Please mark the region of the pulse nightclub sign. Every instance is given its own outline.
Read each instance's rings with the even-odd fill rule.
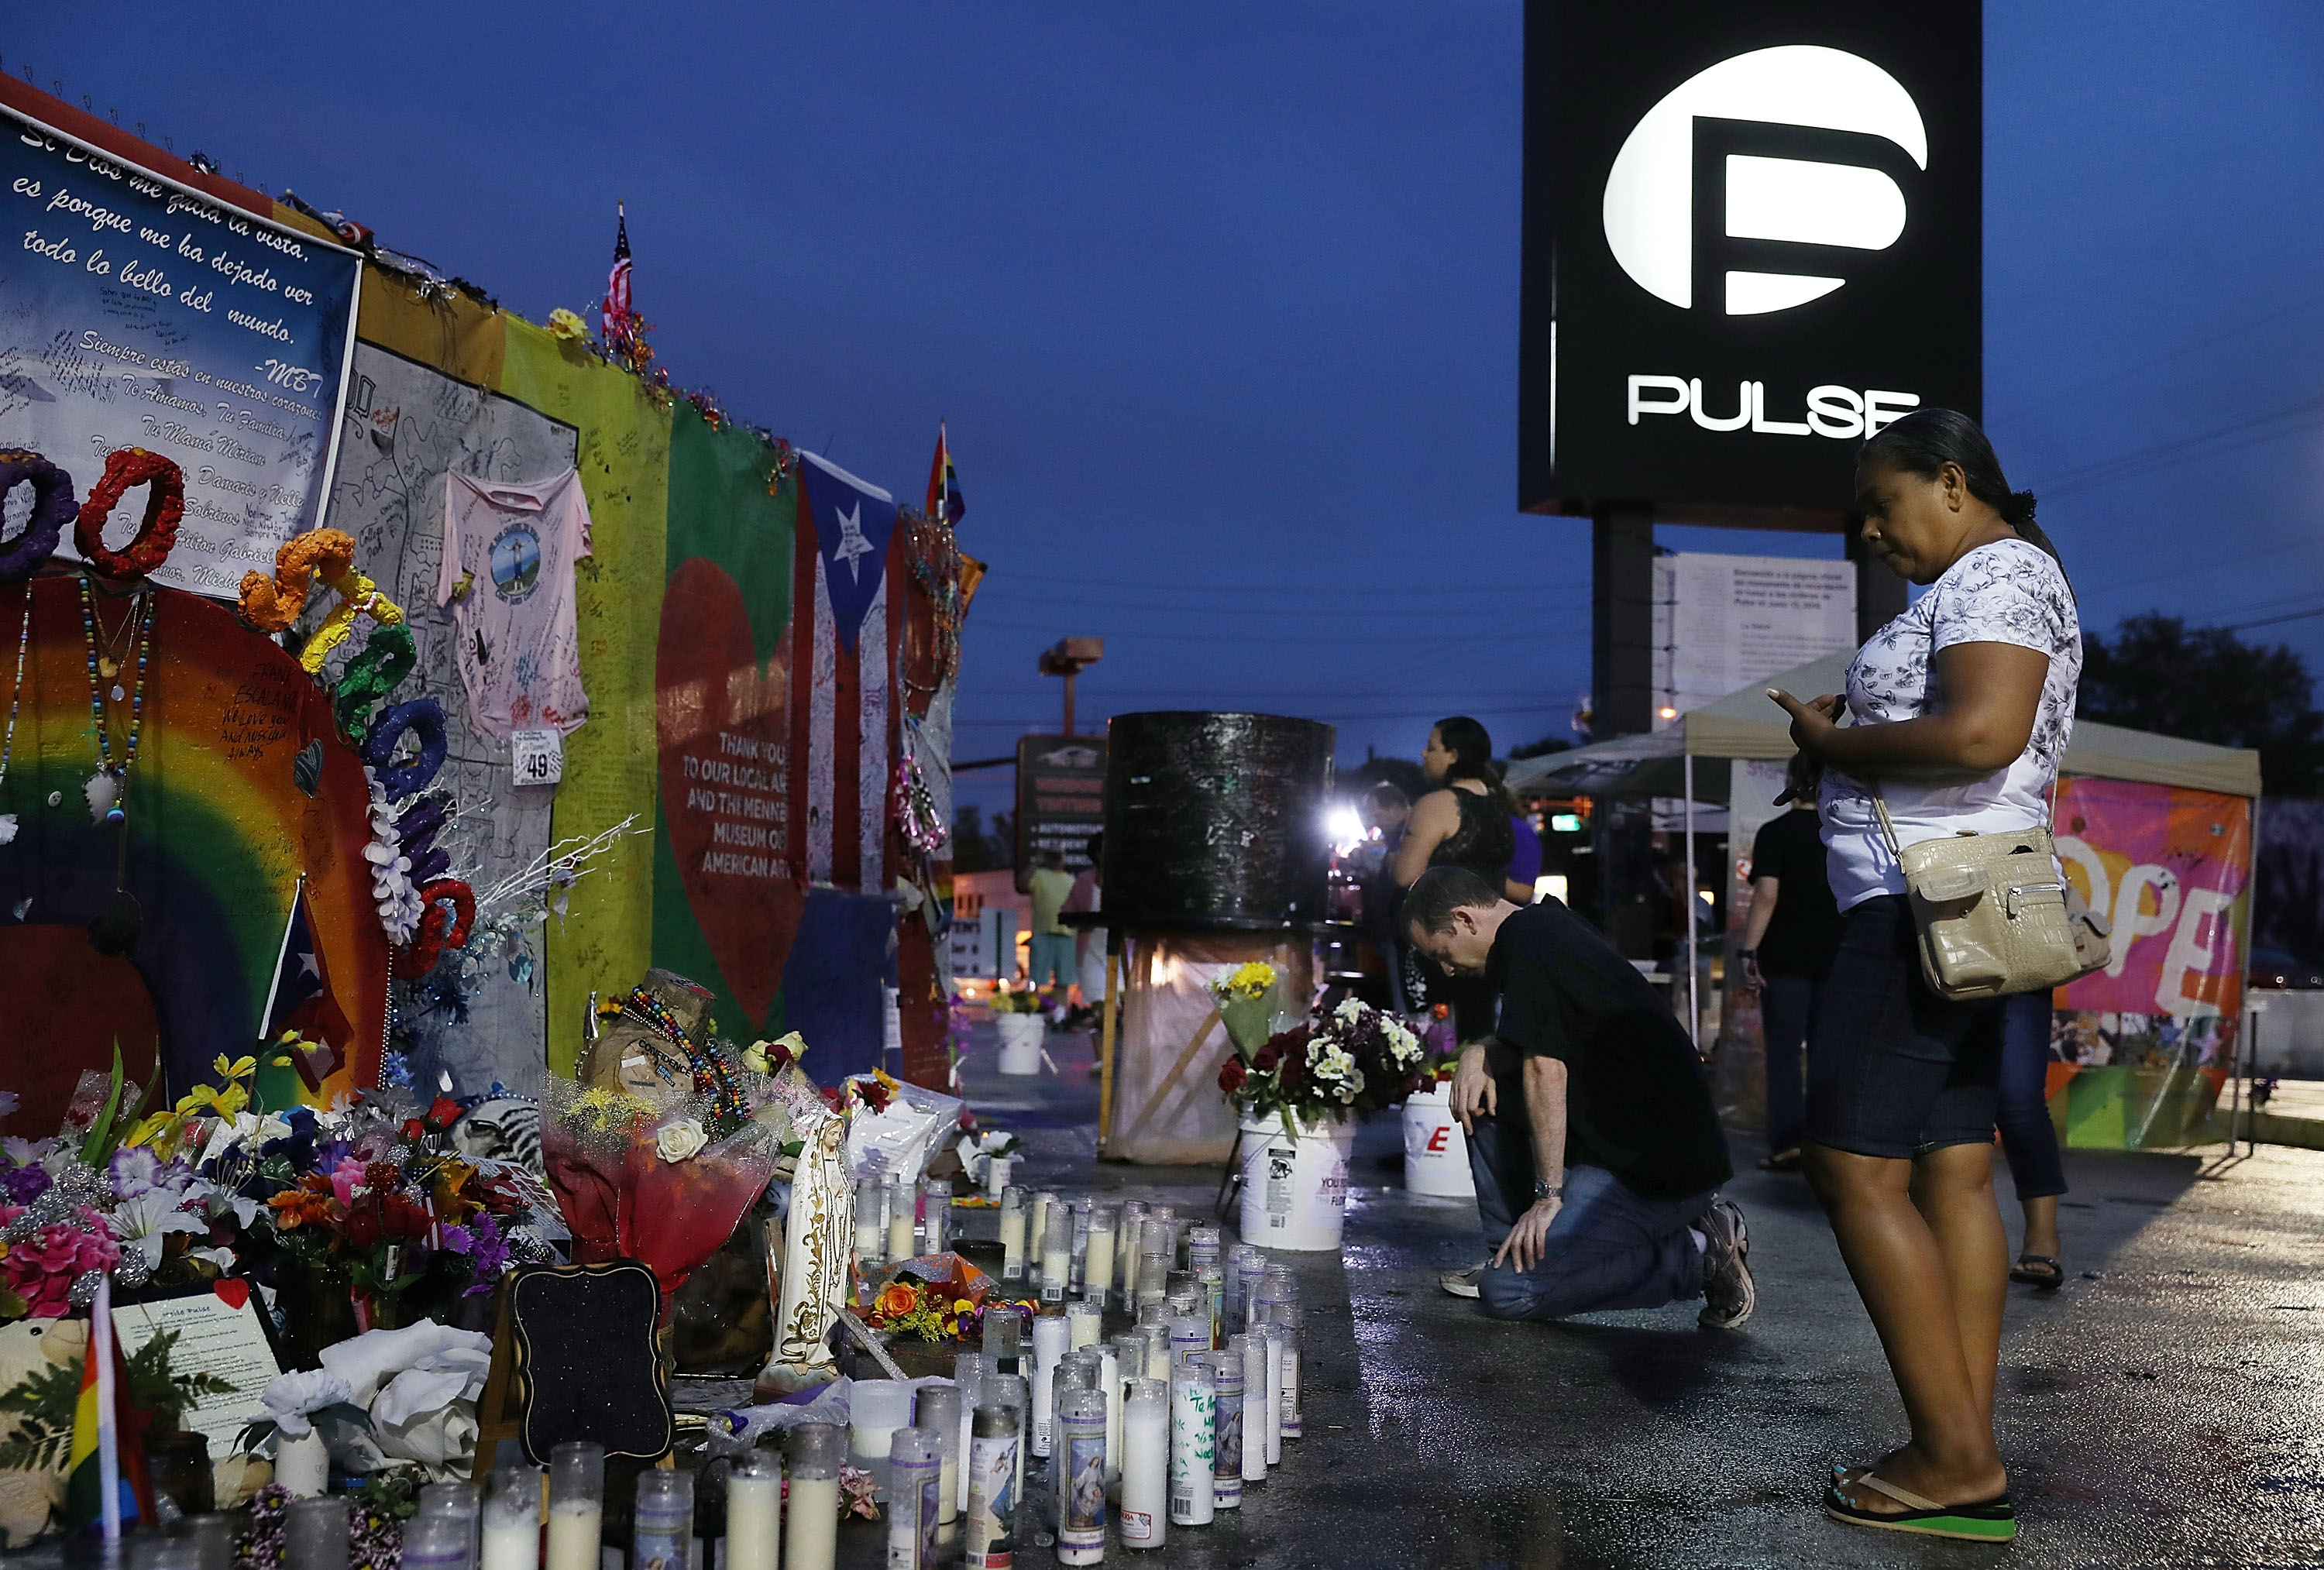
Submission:
[[[1795,509],[1833,516],[1847,509],[1854,454],[1860,440],[1908,409],[1930,404],[1978,413],[1981,381],[1981,23],[1978,0],[1877,5],[1822,0],[1672,0],[1649,5],[1589,0],[1528,0],[1520,503],[1530,511],[1582,511],[1611,502],[1650,503],[1661,510]]]

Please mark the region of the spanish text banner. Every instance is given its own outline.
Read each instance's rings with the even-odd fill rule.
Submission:
[[[81,497],[96,486],[109,452],[137,445],[173,459],[185,473],[185,510],[176,548],[156,579],[201,594],[233,596],[245,570],[269,571],[280,543],[314,525],[327,489],[361,262],[354,253],[217,201],[14,114],[0,113],[0,446],[33,449],[69,473]],[[145,515],[142,489],[115,509],[106,543],[122,546]],[[73,554],[69,529],[59,552]]]

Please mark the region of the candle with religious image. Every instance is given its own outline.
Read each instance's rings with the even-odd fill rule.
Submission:
[[[1174,1359],[1171,1383],[1171,1424],[1170,1521],[1173,1526],[1197,1526],[1211,1523],[1215,1513],[1215,1377],[1213,1370],[1191,1355],[1181,1354]]]
[[[1094,1389],[1072,1391],[1063,1399],[1058,1414],[1059,1435],[1054,1464],[1061,1479],[1061,1499],[1056,1554],[1060,1565],[1091,1565],[1102,1562],[1106,1523],[1106,1397]]]
[[[1201,1359],[1213,1373],[1216,1395],[1214,1423],[1214,1475],[1215,1504],[1218,1509],[1240,1508],[1243,1493],[1242,1440],[1243,1437],[1244,1368],[1242,1354],[1231,1350],[1201,1354]]]

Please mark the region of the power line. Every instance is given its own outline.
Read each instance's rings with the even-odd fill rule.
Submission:
[[[2263,428],[2324,408],[2324,394],[2312,394],[2290,405],[2187,436],[2138,449],[2071,470],[2042,484],[2042,492],[2053,497],[2093,489],[2208,455],[2203,449],[2227,437],[2244,436],[2249,441],[2269,439],[2287,433]]]

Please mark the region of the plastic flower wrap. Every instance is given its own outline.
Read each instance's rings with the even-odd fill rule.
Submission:
[[[1274,966],[1263,961],[1248,961],[1208,985],[1230,1039],[1239,1051],[1248,1055],[1266,1042],[1281,1026],[1278,1018],[1289,1005],[1281,992],[1281,976]]]
[[[550,1075],[542,1085],[542,1143],[546,1167],[574,1241],[576,1262],[602,1263],[621,1256],[617,1222],[622,1182],[630,1151],[640,1132],[654,1119],[655,1108],[643,1099],[614,1088],[584,1088],[576,1082]]]
[[[722,1247],[771,1180],[789,1125],[787,1118],[751,1119],[724,1137],[705,1140],[714,1113],[707,1097],[689,1097],[672,1103],[640,1130],[624,1158],[616,1216],[616,1240],[620,1254],[650,1265],[662,1291],[662,1316],[667,1319],[675,1294],[689,1274]]]

